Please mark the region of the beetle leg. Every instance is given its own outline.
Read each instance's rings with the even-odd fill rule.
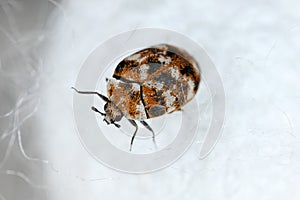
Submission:
[[[91,109],[96,112],[102,115],[102,116],[106,116],[106,114],[101,112],[96,108],[93,106],[92,105]]]
[[[155,143],[155,134],[153,130],[150,126],[151,125],[147,125],[149,124],[144,121],[140,121],[140,123],[146,127],[149,131],[151,131],[153,136],[152,137],[152,138]]]
[[[102,115],[102,116],[106,116],[106,113],[103,113],[98,110],[98,109],[93,106],[92,105],[91,109],[96,112]],[[118,128],[120,128],[120,125],[114,122],[111,123],[113,124]],[[103,120],[108,124],[109,124],[105,119]]]
[[[132,147],[134,139],[138,130],[138,126],[134,120],[128,119],[129,122],[136,128],[134,133],[131,139],[130,148],[130,152],[132,149]]]
[[[103,122],[104,120],[107,124],[108,126],[110,124],[104,117]]]
[[[73,87],[70,87],[78,93],[81,94],[95,94],[99,96],[100,98],[106,102],[110,102],[110,100],[108,98],[101,94],[97,92],[91,91],[80,91]]]
[[[118,128],[120,128],[122,126],[114,122],[111,123],[113,124]]]

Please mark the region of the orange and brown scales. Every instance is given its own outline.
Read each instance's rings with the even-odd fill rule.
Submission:
[[[200,79],[200,71],[196,62],[189,54],[182,50],[173,46],[167,45],[157,45],[137,52],[127,57],[122,61],[118,65],[114,72],[113,77],[115,78],[114,82],[110,81],[108,85],[108,96],[117,105],[127,118],[131,119],[142,120],[155,117],[178,110],[192,99],[195,95],[199,87]]]
[[[108,79],[107,85],[108,97],[120,110],[127,119],[129,119],[142,120],[147,119],[143,104],[142,103],[141,98],[140,87],[138,84],[134,83],[128,83],[120,81],[113,79]]]

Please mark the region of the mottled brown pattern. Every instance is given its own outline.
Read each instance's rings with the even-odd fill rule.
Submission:
[[[158,105],[162,107],[165,107],[165,100],[161,93],[164,91],[158,90],[156,89],[158,88],[151,87],[144,84],[145,85],[142,85],[143,94],[143,98],[145,105],[145,110],[147,114],[150,118],[157,117],[152,113],[148,111],[154,106]],[[166,110],[166,108],[164,112],[165,114]]]
[[[108,88],[108,94],[112,101],[116,101],[121,110],[128,113],[129,119],[140,119],[146,114],[136,110],[136,105],[143,105],[148,118],[156,117],[166,113],[172,112],[179,109],[191,100],[194,96],[198,89],[200,81],[200,72],[195,60],[186,52],[173,46],[167,45],[159,45],[142,50],[131,55],[119,63],[114,73],[113,77],[121,81],[118,87],[114,88],[112,87]],[[142,91],[133,92],[128,90],[129,84],[131,88],[133,84],[140,84]],[[143,64],[147,65],[147,70],[141,68]],[[131,59],[135,55],[139,55],[137,59]],[[142,80],[142,76],[147,77]],[[128,87],[125,89],[125,84]],[[140,95],[142,93],[142,100]],[[193,86],[189,85],[190,82]]]
[[[108,96],[111,97],[115,89],[115,87],[112,83],[108,89]]]
[[[145,103],[145,109],[150,119],[151,118],[152,118],[162,115],[161,113],[167,113],[180,108],[183,103],[180,103],[179,98],[183,98],[184,95],[181,93],[176,94],[172,91],[166,87],[161,88],[163,89],[159,89],[156,87],[152,87],[146,84],[142,84],[143,92],[143,99]],[[168,106],[167,104],[168,98],[169,97],[164,94],[169,90],[170,91],[170,95],[174,97],[174,100],[172,104]],[[156,111],[159,107],[160,112],[154,113],[150,111],[155,107],[156,107]]]
[[[128,119],[136,119],[143,118],[144,114],[139,110],[137,110],[137,105],[143,106],[142,102],[141,102],[139,86],[135,83],[128,83],[120,81],[113,80],[109,80],[108,83],[108,97],[123,113]]]
[[[139,68],[139,63],[136,61],[132,60],[128,60],[124,59],[124,60],[120,62],[115,70],[114,75],[115,76],[119,76],[125,78],[127,78],[129,80],[139,80],[140,78]]]

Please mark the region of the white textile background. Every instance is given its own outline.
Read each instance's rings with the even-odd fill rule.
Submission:
[[[156,199],[223,200],[258,199],[271,200],[300,200],[300,135],[299,130],[300,108],[299,78],[300,72],[300,2],[295,0],[251,0],[171,1],[91,1],[67,0],[63,1],[19,0],[0,0],[0,200],[35,199],[61,200],[66,199],[120,199],[141,200]],[[82,146],[76,133],[72,110],[72,92],[69,88],[74,84],[82,63],[94,48],[110,37],[120,32],[143,27],[163,28],[177,31],[186,35],[200,44],[205,48],[215,64],[223,81],[226,97],[226,118],[222,136],[213,152],[205,160],[199,160],[197,156],[202,139],[200,135],[191,148],[180,160],[170,167],[156,173],[140,175],[123,174],[103,166],[91,157]]]

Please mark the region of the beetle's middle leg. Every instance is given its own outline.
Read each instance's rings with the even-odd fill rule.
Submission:
[[[128,119],[129,122],[135,127],[135,131],[131,139],[130,148],[130,152],[132,149],[133,141],[134,141],[136,134],[138,130],[138,126],[134,120]]]

